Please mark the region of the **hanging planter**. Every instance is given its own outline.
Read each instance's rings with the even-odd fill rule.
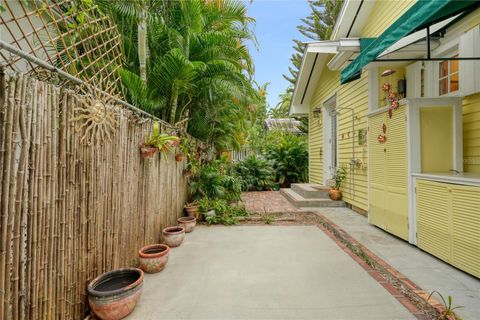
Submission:
[[[142,270],[135,268],[125,268],[104,273],[93,280],[87,287],[89,304],[95,314],[102,320],[119,320],[124,318],[133,311],[143,291],[143,284],[144,274]]]
[[[140,151],[142,158],[149,158],[154,156],[158,150],[158,148],[144,144],[141,144],[140,147]]]
[[[178,218],[177,223],[178,221],[179,226],[183,227],[184,228],[186,233],[188,233],[192,232],[196,224],[196,218],[194,217],[190,217],[190,216],[188,217],[184,217]]]
[[[183,161],[184,157],[185,156],[181,153],[177,153],[175,156],[175,158],[176,162],[180,162]]]
[[[169,255],[170,249],[167,245],[161,244],[155,244],[151,245],[148,245],[139,250],[139,254],[140,268],[146,272],[151,273],[155,273],[163,270],[167,263]]]
[[[162,230],[163,237],[165,244],[169,246],[170,247],[177,247],[181,245],[185,237],[185,228],[184,228],[180,226],[171,226],[173,227],[168,227]]]

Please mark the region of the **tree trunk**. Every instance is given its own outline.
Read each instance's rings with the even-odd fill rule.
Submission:
[[[169,123],[173,125],[175,124],[176,116],[176,112],[178,105],[178,89],[177,85],[174,84],[173,87],[171,99],[170,110],[170,119]]]
[[[142,12],[140,20],[138,24],[138,54],[139,58],[140,76],[145,83],[147,80],[146,63],[147,65],[147,28],[146,15],[145,8],[142,8]]]

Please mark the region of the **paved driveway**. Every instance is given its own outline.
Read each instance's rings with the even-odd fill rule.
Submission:
[[[159,319],[389,319],[416,319],[407,310],[363,269],[318,228],[313,226],[236,226],[230,227],[216,226],[212,227],[197,227],[193,233],[188,234],[183,246],[171,250],[170,259],[165,270],[157,274],[146,275],[143,295],[137,307],[128,319],[148,320]]]

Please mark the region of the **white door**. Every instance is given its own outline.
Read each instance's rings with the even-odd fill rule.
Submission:
[[[337,166],[337,122],[336,99],[336,94],[323,104],[323,162],[324,184],[327,185],[333,174],[334,170]]]

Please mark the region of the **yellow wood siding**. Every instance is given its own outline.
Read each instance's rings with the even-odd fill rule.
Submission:
[[[386,113],[381,113],[369,118],[369,142],[370,188],[370,222],[405,240],[408,240],[408,177],[406,111],[405,107],[401,106],[390,119]],[[377,136],[383,132],[383,124],[386,124],[386,135],[387,139],[385,143],[378,143]]]
[[[417,230],[417,245],[424,250],[457,267],[480,278],[480,223],[480,187],[455,185],[446,183],[418,180],[416,184]]]
[[[366,116],[368,109],[368,76],[365,72],[360,80],[341,86],[338,92],[339,111],[338,122],[338,143],[339,155],[338,162],[347,168],[347,178],[342,187],[343,197],[345,201],[362,209],[368,210],[368,162],[367,143],[361,146],[358,142],[358,134],[359,130],[367,128],[367,120]],[[352,175],[352,167],[350,164],[352,159],[360,160],[361,164],[355,166]],[[354,121],[352,118],[351,108],[354,110]],[[353,154],[353,150],[352,141],[355,146],[355,154]],[[355,123],[355,133],[353,130],[353,120]]]
[[[480,93],[479,93],[466,97],[463,101],[463,136],[464,166],[464,171],[467,172],[480,173]]]
[[[394,22],[414,4],[417,0],[384,0],[380,1],[377,1],[370,15],[369,19],[369,23],[363,28],[362,33],[362,37],[377,37]]]
[[[322,149],[323,145],[323,136],[322,115],[318,118],[313,118],[312,110],[319,106],[323,112],[323,107],[322,103],[332,95],[339,86],[339,72],[330,71],[326,66],[324,69],[320,78],[314,95],[311,103],[309,119],[309,145],[310,167],[310,183],[316,183],[323,184],[324,180],[323,173],[323,153]],[[331,58],[330,56],[327,60]]]

